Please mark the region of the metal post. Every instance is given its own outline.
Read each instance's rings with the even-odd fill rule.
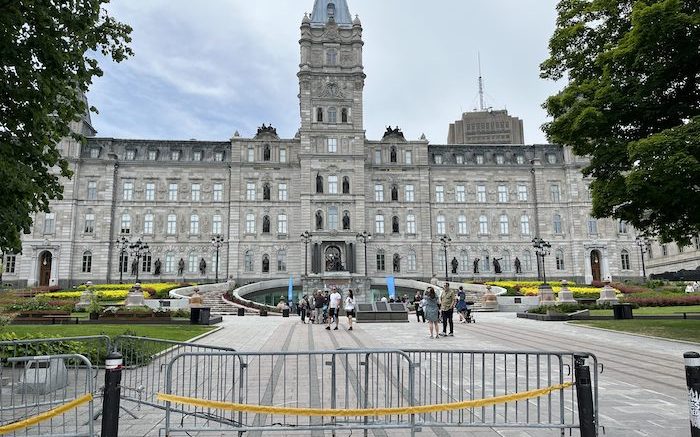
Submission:
[[[368,277],[368,273],[367,254],[367,243],[365,239],[364,244],[364,264],[365,276]]]
[[[218,245],[216,248],[216,253],[215,272],[215,282],[218,283],[219,264],[219,251],[220,249]]]
[[[691,437],[700,437],[700,354],[696,352],[685,352],[684,356],[686,376],[689,399],[689,413],[691,433]]]
[[[123,365],[123,357],[119,352],[113,351],[106,357],[105,366],[105,382],[103,404],[103,411],[101,431],[101,437],[118,437],[119,414],[120,408],[120,387]]]
[[[641,261],[643,272],[643,276],[645,279],[646,281],[646,276],[645,261],[644,252],[640,246],[641,257]]]
[[[123,282],[123,271],[124,251],[124,247],[122,246],[120,251],[119,266],[119,283],[122,284]]]
[[[445,268],[445,278],[446,282],[449,282],[448,268],[447,255],[447,245],[444,245],[444,250]]]
[[[542,266],[543,280],[544,284],[547,284],[546,274],[545,257],[545,253],[542,253]]]
[[[593,399],[591,376],[589,367],[586,363],[587,354],[574,354],[575,378],[576,391],[579,415],[580,437],[597,437],[597,427],[595,421],[595,413]]]
[[[305,276],[308,276],[308,242],[305,242]]]

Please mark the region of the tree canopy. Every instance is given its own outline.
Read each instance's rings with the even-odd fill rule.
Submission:
[[[541,64],[541,77],[553,80],[568,79],[568,83],[561,92],[548,98],[544,107],[553,120],[543,126],[550,141],[572,147],[576,154],[590,156],[590,163],[583,172],[592,178],[591,188],[594,216],[625,220],[646,234],[658,236],[662,241],[674,240],[686,245],[692,236],[700,233],[700,3],[696,0],[561,0],[558,5],[557,25],[549,44],[550,57]]]
[[[33,214],[40,211],[49,212],[49,201],[62,198],[61,178],[69,178],[72,174],[68,161],[61,156],[57,146],[61,139],[72,135],[78,140],[84,141],[79,132],[71,132],[70,123],[79,121],[87,109],[83,97],[94,77],[103,75],[98,60],[105,57],[120,62],[133,54],[129,47],[131,28],[110,16],[103,6],[108,0],[88,0],[70,1],[0,0],[0,60],[2,71],[0,77],[0,250],[17,252],[21,250],[21,234],[31,232]]]

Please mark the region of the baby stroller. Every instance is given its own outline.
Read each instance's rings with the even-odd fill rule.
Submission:
[[[471,301],[467,301],[466,304],[466,308],[463,314],[465,319],[466,323],[476,323],[476,321],[472,311],[472,307],[475,303]]]

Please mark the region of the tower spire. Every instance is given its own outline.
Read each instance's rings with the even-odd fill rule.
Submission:
[[[480,111],[484,111],[484,94],[483,79],[481,70],[480,53],[479,51],[478,54],[478,65],[479,75],[478,79],[479,93],[479,99]]]

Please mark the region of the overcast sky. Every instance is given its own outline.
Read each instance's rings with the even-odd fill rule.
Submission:
[[[99,136],[125,138],[227,140],[237,130],[245,137],[253,136],[258,125],[272,122],[282,137],[293,137],[299,127],[298,85],[296,76],[299,62],[299,27],[304,13],[313,10],[313,0],[206,0],[116,0],[108,7],[115,17],[132,26],[134,57],[120,64],[102,63],[106,74],[95,81],[87,98],[101,113],[91,115]],[[424,132],[432,144],[446,143],[448,124],[478,106],[477,55],[480,51],[485,84],[487,105],[497,109],[503,108],[524,120],[526,144],[546,142],[540,127],[547,119],[541,104],[562,85],[539,79],[539,65],[547,56],[547,42],[554,30],[556,0],[348,0],[351,13],[360,17],[364,28],[365,104],[365,127],[368,139],[379,139],[387,125],[399,125],[409,139],[416,139]]]

